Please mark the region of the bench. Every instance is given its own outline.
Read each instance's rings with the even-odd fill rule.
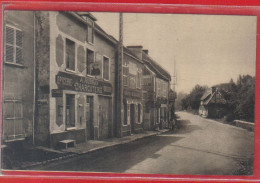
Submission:
[[[66,140],[59,141],[59,147],[62,148],[68,149],[66,148],[71,147],[75,147],[75,140],[68,139]]]

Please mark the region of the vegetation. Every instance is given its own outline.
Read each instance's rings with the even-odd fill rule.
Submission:
[[[215,86],[220,92],[224,98],[227,102],[228,109],[226,117],[226,121],[233,121],[234,119],[238,119],[247,121],[254,122],[254,118],[255,96],[255,77],[248,75],[240,75],[238,78],[236,83],[231,79],[229,83],[220,84]],[[198,111],[200,104],[200,100],[204,93],[208,88],[207,86],[196,85],[189,94],[179,93],[176,100],[176,110],[191,110]]]

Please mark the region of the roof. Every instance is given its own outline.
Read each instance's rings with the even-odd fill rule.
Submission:
[[[206,91],[205,92],[201,98],[201,100],[203,103],[203,105],[208,105],[209,103],[217,103],[222,104],[226,104],[226,101],[221,94],[217,89],[213,92],[212,89],[209,89]],[[212,102],[213,96],[215,100],[216,101]]]
[[[157,74],[159,78],[169,81],[171,80],[171,78],[170,74],[155,61],[150,57],[146,53],[142,52],[142,58],[144,62],[149,68],[150,69],[155,73]]]

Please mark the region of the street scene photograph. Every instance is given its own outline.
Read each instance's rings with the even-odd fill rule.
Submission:
[[[3,16],[2,101],[1,170],[19,170],[76,172],[97,172],[143,174],[196,175],[253,175],[254,151],[255,92],[257,16],[229,15],[127,13],[52,11],[33,11],[5,10]]]

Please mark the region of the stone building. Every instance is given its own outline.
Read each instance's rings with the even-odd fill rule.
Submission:
[[[89,139],[101,139],[115,136],[115,126],[113,118],[114,94],[114,82],[115,78],[114,71],[116,47],[116,42],[103,31],[95,22],[96,19],[89,13],[59,12],[36,12],[36,18],[37,22],[36,27],[37,32],[36,37],[36,50],[39,54],[36,60],[37,64],[37,86],[36,113],[37,119],[35,122],[36,139],[39,144],[48,142],[50,145],[55,147],[60,141],[68,139],[74,139],[77,143],[84,142]]]
[[[134,133],[138,133],[143,131],[143,112],[142,89],[142,77],[143,63],[140,58],[137,57],[131,50],[136,49],[132,47],[127,47],[129,48],[124,48],[123,53],[123,109],[123,113],[122,132],[122,136],[130,135],[130,134]]]
[[[122,72],[119,72],[118,57],[118,47],[119,43],[116,39],[109,35],[96,23],[96,19],[91,13],[85,12],[30,11],[5,11],[3,83],[3,139],[5,143],[18,140],[27,140],[33,144],[55,147],[63,141],[70,140],[77,143],[85,142],[92,139],[99,140],[108,138],[125,136],[145,130],[152,130],[166,127],[169,116],[168,102],[170,75],[152,59],[148,56],[148,52],[142,49],[142,46],[135,46],[123,47]],[[118,85],[117,78],[122,78],[122,103],[117,105]],[[121,120],[117,120],[117,106],[120,106]]]
[[[152,130],[160,128],[160,129],[168,127],[169,117],[169,100],[168,102],[171,77],[169,73],[148,55],[148,50],[143,50],[143,46],[128,46],[127,48],[135,54],[144,64],[143,68],[142,77],[142,84],[143,116],[143,128],[146,130]]]
[[[23,140],[33,136],[34,114],[34,75],[35,75],[34,68],[35,64],[34,60],[35,56],[34,47],[34,17],[32,12],[26,11],[5,11],[4,18],[4,35],[3,39],[4,43],[3,50],[3,65],[2,104],[3,111],[2,116],[2,139],[3,143],[10,143]]]

